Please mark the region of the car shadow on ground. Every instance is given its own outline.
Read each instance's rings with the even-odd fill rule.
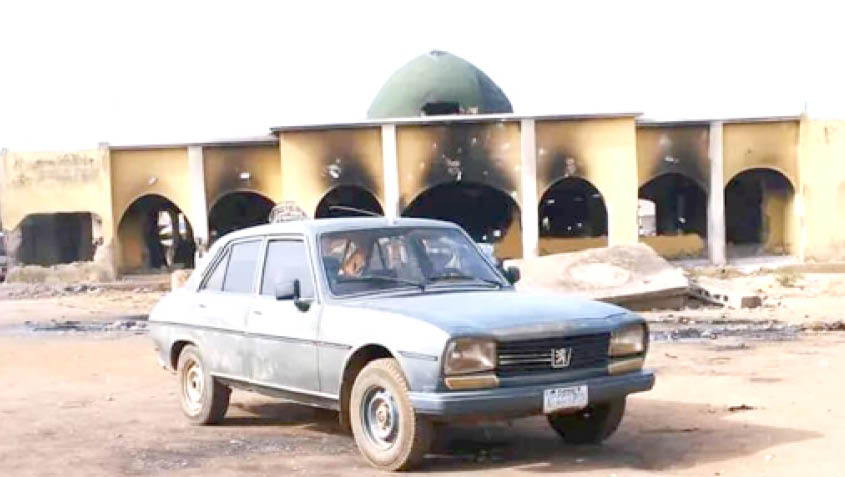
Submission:
[[[481,426],[449,426],[446,433],[441,431],[423,470],[441,472],[516,467],[525,472],[546,473],[620,469],[657,470],[683,469],[710,462],[717,462],[757,453],[782,444],[823,437],[820,433],[803,430],[754,424],[736,418],[736,412],[703,404],[638,399],[629,401],[628,410],[618,432],[601,445],[567,446],[548,425],[543,417],[520,420],[511,424],[489,424]],[[757,412],[753,409],[744,412]]]
[[[316,408],[285,402],[232,402],[227,416],[220,425],[224,427],[245,427],[264,426],[301,427],[318,432],[336,435],[343,435],[347,433],[340,426],[337,412],[326,409]]]
[[[732,412],[725,408],[700,404],[642,399],[631,399],[620,430],[601,445],[577,446],[566,445],[548,426],[542,417],[518,420],[508,423],[454,424],[438,426],[438,433],[430,453],[419,470],[425,472],[463,472],[472,470],[516,468],[524,472],[545,473],[624,469],[654,470],[683,469],[710,462],[716,462],[753,454],[787,443],[824,437],[820,433],[790,428],[753,424],[739,414],[760,412],[754,409]],[[222,425],[226,427],[274,426],[297,427],[324,434],[345,435],[337,420],[337,413],[293,404],[273,403],[232,403],[233,410]]]

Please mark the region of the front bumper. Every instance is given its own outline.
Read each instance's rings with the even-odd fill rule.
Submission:
[[[426,393],[412,392],[410,398],[415,409],[419,413],[432,416],[447,417],[499,417],[536,415],[542,413],[544,390],[556,387],[587,385],[589,402],[594,403],[604,402],[630,394],[649,390],[653,387],[655,379],[651,371],[645,370],[616,376],[608,376],[586,379],[520,387],[488,389],[473,391]]]

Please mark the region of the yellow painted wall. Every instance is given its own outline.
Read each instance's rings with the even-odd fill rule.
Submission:
[[[747,170],[758,168],[772,169],[784,175],[793,187],[793,192],[798,191],[799,175],[800,120],[790,121],[743,123],[729,123],[724,125],[723,135],[724,161],[724,184],[727,185],[734,177]],[[765,195],[763,204],[764,228],[767,235],[763,246],[768,253],[788,253],[797,255],[799,250],[800,222],[795,214],[794,194],[786,195],[774,193]]]
[[[455,123],[447,125],[397,126],[397,156],[399,177],[400,201],[406,207],[424,191],[438,184],[454,182],[470,182],[484,184],[497,189],[508,195],[521,207],[520,154],[520,136],[519,123],[498,121],[481,123]]]
[[[259,145],[250,146],[203,147],[203,151],[206,195],[209,209],[223,196],[229,193],[237,191],[248,191],[258,193],[268,198],[274,202],[279,202],[282,198],[282,186],[280,153],[278,145]],[[240,176],[245,172],[249,173],[250,178],[244,181]]]
[[[804,207],[797,208],[804,211],[804,230],[803,235],[805,259],[822,261],[835,259],[840,260],[845,259],[845,192],[845,121],[828,121],[804,119],[801,123],[800,176],[800,189]]]
[[[116,150],[111,151],[112,163],[112,198],[116,224],[132,202],[141,197],[150,194],[160,195],[170,200],[193,222],[192,218],[205,211],[192,211],[189,184],[189,170],[186,147],[166,149]]]
[[[143,245],[140,222],[132,218],[121,226],[121,219],[128,208],[137,199],[146,195],[154,194],[162,196],[174,203],[185,215],[192,225],[201,214],[206,214],[205,210],[193,210],[191,196],[187,155],[187,148],[159,148],[161,149],[111,150],[112,189],[111,194],[115,232],[119,232],[120,240],[116,242],[115,253],[118,269],[123,271],[141,266]]]
[[[362,187],[372,193],[383,206],[383,171],[380,127],[366,128],[306,131],[287,131],[280,135],[282,199],[296,201],[309,216],[313,216],[319,202],[326,194],[339,185],[354,185]]]
[[[573,252],[593,248],[607,247],[608,243],[607,237],[564,238],[552,237],[541,237],[539,240],[539,255],[544,255]]]
[[[645,236],[640,237],[640,241],[648,245],[660,255],[665,258],[673,259],[678,258],[687,258],[698,257],[703,254],[705,246],[704,240],[697,234],[684,234],[680,235]]]
[[[102,149],[67,152],[4,152],[0,158],[0,218],[5,230],[14,230],[27,215],[39,213],[78,212],[91,212],[101,218],[104,244],[110,244],[113,237],[113,220],[111,196],[109,150]]]
[[[780,172],[786,176],[793,185],[798,184],[798,167],[799,121],[785,121],[777,122],[729,123],[724,125],[723,132],[724,181],[726,186],[734,176],[746,170],[754,168],[769,168]]]
[[[608,223],[609,239],[612,244],[629,244],[638,242],[637,207],[638,173],[637,169],[636,128],[634,118],[611,118],[565,121],[538,121],[536,125],[538,198],[553,184],[568,175],[588,180],[600,191],[608,209]],[[574,158],[574,169],[567,169],[566,158]]]

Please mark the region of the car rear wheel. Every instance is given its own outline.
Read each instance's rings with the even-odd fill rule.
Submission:
[[[426,419],[415,412],[408,395],[408,384],[397,361],[386,358],[372,361],[358,374],[353,385],[350,401],[350,420],[354,438],[359,449],[365,458],[374,466],[388,471],[407,470],[420,462],[430,447],[432,436],[432,424]]]
[[[625,409],[625,398],[615,400],[604,403],[592,404],[586,408],[574,414],[554,414],[547,416],[549,424],[562,438],[568,444],[598,444],[612,435],[617,429],[623,417]]]
[[[205,367],[198,349],[192,345],[186,345],[179,356],[177,371],[179,383],[179,393],[182,410],[191,423],[200,425],[221,423],[228,408],[231,390],[226,386],[220,383],[210,375]]]

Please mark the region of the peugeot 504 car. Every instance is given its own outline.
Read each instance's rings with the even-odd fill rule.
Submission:
[[[361,453],[372,465],[385,470],[405,470],[420,462],[428,450],[437,422],[460,420],[507,419],[541,414],[566,443],[598,443],[611,435],[622,421],[627,395],[652,388],[655,376],[643,367],[648,345],[648,327],[640,316],[614,305],[564,296],[516,291],[513,284],[520,277],[517,268],[500,269],[459,226],[445,222],[417,219],[353,218],[295,221],[258,226],[230,234],[217,241],[184,286],[165,296],[151,312],[150,327],[160,364],[176,373],[182,410],[192,424],[214,424],[224,420],[232,387],[255,391],[307,405],[337,410],[342,425],[350,430]]]

